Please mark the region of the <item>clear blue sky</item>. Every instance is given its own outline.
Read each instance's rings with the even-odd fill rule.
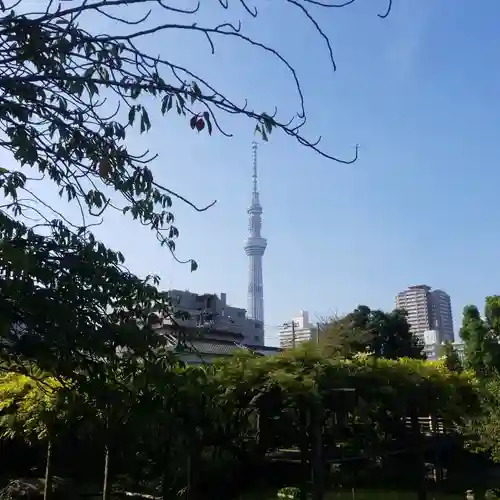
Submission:
[[[481,0],[477,6],[463,0],[395,0],[391,17],[383,21],[375,15],[385,9],[385,0],[359,0],[352,7],[328,10],[312,9],[332,42],[338,72],[332,73],[325,45],[302,14],[284,1],[253,0],[262,7],[260,17],[254,21],[234,2],[229,14],[214,1],[202,0],[203,10],[197,20],[200,24],[241,17],[245,31],[280,50],[297,69],[306,98],[309,136],[323,135],[323,149],[348,158],[360,143],[360,160],[351,167],[329,162],[278,133],[259,149],[261,200],[264,208],[263,235],[269,239],[264,261],[265,306],[268,344],[276,344],[276,326],[305,308],[314,316],[347,311],[362,303],[374,308],[392,309],[396,293],[412,284],[426,283],[451,294],[456,327],[464,304],[475,303],[482,307],[485,295],[500,293],[498,188],[500,181],[500,153],[496,143],[500,135],[500,0]],[[122,216],[111,214],[97,233],[109,245],[123,251],[132,270],[139,274],[156,273],[162,277],[162,286],[202,292],[226,292],[231,305],[246,307],[247,260],[243,250],[251,185],[251,146],[254,124],[247,120],[221,117],[226,129],[235,133],[232,139],[193,133],[187,124],[173,114],[164,119],[152,112],[153,129],[148,135],[134,138],[133,143],[160,153],[152,168],[159,181],[201,205],[217,198],[218,204],[206,213],[196,213],[177,202],[174,207],[180,232],[178,256],[197,259],[200,268],[195,272],[174,262],[166,249],[159,248],[153,235]],[[248,98],[257,110],[272,110],[275,103],[284,116],[291,116],[299,104],[291,79],[275,59],[235,41],[220,39],[213,57],[204,38],[179,32],[150,39],[147,48],[195,69],[235,98]]]

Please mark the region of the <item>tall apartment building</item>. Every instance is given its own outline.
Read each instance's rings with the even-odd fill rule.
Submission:
[[[396,296],[396,308],[407,311],[409,324],[413,333],[424,340],[424,332],[434,329],[437,333],[437,340],[439,344],[446,341],[454,342],[453,322],[450,296],[442,290],[432,290],[428,285],[417,285],[410,287]]]
[[[431,315],[432,325],[438,332],[440,342],[454,342],[455,338],[454,337],[453,322],[451,302],[450,296],[442,290],[437,289],[431,292]]]

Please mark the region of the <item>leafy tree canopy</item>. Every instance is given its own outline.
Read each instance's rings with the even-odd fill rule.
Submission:
[[[120,397],[128,392],[118,385],[116,375],[108,382],[114,393],[96,418],[78,420],[77,415],[92,413],[96,409],[89,398],[71,400],[66,394],[65,386],[49,377],[51,389],[47,392],[46,385],[20,374],[10,374],[0,377],[0,401],[8,402],[0,409],[0,426],[6,436],[27,436],[31,440],[53,441],[56,456],[68,451],[77,436],[98,446],[105,442],[115,471],[135,472],[141,469],[149,480],[161,478],[164,499],[170,498],[173,478],[189,468],[189,477],[195,477],[203,456],[215,457],[224,454],[240,459],[243,465],[248,458],[258,459],[276,448],[303,446],[311,437],[311,422],[306,417],[314,409],[320,409],[324,417],[324,440],[331,444],[332,453],[338,445],[368,452],[373,449],[380,453],[380,446],[392,446],[393,438],[400,441],[410,437],[406,428],[407,417],[414,414],[442,418],[449,425],[462,426],[464,419],[476,413],[478,388],[471,372],[456,373],[447,369],[444,363],[405,358],[390,360],[360,353],[349,360],[332,359],[306,346],[272,357],[255,356],[244,352],[209,367],[186,367],[169,364],[160,371],[154,364],[141,364],[133,375],[123,372],[120,379],[130,392],[131,397]],[[64,431],[65,424],[71,432]]]
[[[320,337],[320,344],[331,353],[340,355],[344,357],[352,357],[355,353],[368,352],[378,357],[384,357],[388,359],[396,359],[400,357],[423,358],[422,347],[410,331],[410,327],[407,321],[405,312],[401,310],[395,310],[389,313],[378,310],[372,310],[366,306],[358,306],[354,311],[341,318],[333,318],[324,323]]]
[[[455,348],[451,342],[448,341],[439,346],[438,357],[444,361],[446,366],[450,371],[454,371],[459,372],[463,370],[462,362]]]
[[[64,387],[57,379],[43,375],[40,371],[36,370],[35,378],[25,375],[5,372],[0,374],[0,436],[7,437],[13,437],[19,435],[28,440],[44,439],[47,435],[49,428],[60,423],[64,425],[66,414],[65,408],[62,403]]]
[[[500,461],[500,415],[499,411],[500,401],[500,296],[489,296],[485,298],[484,317],[481,317],[479,310],[476,306],[470,305],[464,308],[460,333],[465,345],[465,366],[474,372],[481,383],[481,393],[482,413],[477,417],[471,419],[469,427],[469,446],[474,450],[487,453],[496,462]]]
[[[485,303],[485,315],[484,320],[481,316],[477,307],[472,305],[465,307],[463,313],[460,335],[465,344],[465,351],[466,365],[477,373],[482,378],[487,378],[499,373],[500,367],[500,296],[491,296],[486,298]]]

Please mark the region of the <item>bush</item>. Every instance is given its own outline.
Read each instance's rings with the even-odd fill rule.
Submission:
[[[0,495],[0,500],[19,500],[17,499],[36,500],[43,499],[45,480],[41,478],[23,478],[10,481],[6,487],[1,490]],[[68,483],[61,478],[55,477],[53,480],[53,487],[52,500],[69,500],[75,497],[75,495],[71,495]]]

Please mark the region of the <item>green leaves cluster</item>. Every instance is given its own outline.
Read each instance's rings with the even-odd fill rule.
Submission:
[[[464,342],[465,346],[465,355],[467,366],[475,371],[480,378],[488,378],[499,373],[500,369],[500,296],[488,296],[485,301],[485,311],[484,318],[482,318],[476,306],[468,306],[464,308],[460,335]]]
[[[481,384],[481,397],[482,411],[480,415],[470,420],[468,429],[470,438],[469,445],[474,450],[486,453],[495,461],[500,461],[500,330],[500,296],[489,296],[485,298],[484,317],[481,316],[477,307],[470,305],[464,308],[460,335],[464,343],[465,366],[474,372]]]
[[[23,370],[26,363],[34,364],[47,373],[86,385],[93,383],[97,386],[107,380],[108,370],[118,362],[117,354],[119,350],[132,353],[139,359],[166,343],[165,339],[155,330],[155,321],[170,314],[170,298],[156,289],[157,278],[153,276],[142,280],[123,269],[123,255],[108,249],[90,236],[82,238],[70,231],[59,221],[51,222],[49,235],[41,235],[0,212],[0,340],[2,347],[0,358],[13,369]]]
[[[410,326],[406,318],[406,313],[401,310],[395,310],[389,313],[379,310],[371,310],[368,306],[360,305],[352,312],[342,317],[337,317],[326,320],[320,328],[319,343],[329,354],[348,358],[358,353],[368,352],[378,357],[383,357],[387,359],[395,359],[406,357],[423,359],[422,346],[410,331]]]
[[[64,453],[64,441],[57,438],[63,431],[53,422],[62,422],[81,439],[106,444],[112,460],[116,460],[114,470],[142,470],[148,479],[160,478],[161,491],[166,499],[178,487],[198,488],[203,482],[202,468],[224,454],[243,467],[250,460],[262,460],[266,454],[278,449],[310,446],[311,435],[307,416],[311,410],[321,408],[325,450],[327,454],[369,452],[398,445],[410,437],[405,426],[410,415],[441,417],[448,426],[461,427],[465,417],[477,411],[477,384],[469,372],[456,373],[448,370],[443,362],[430,362],[412,359],[388,360],[364,354],[342,361],[331,359],[305,347],[272,357],[259,357],[243,352],[212,366],[187,367],[161,356],[135,364],[128,360],[110,379],[102,396],[67,398],[65,384],[49,377],[36,381],[24,375],[7,375],[0,380],[0,424],[8,436],[26,432],[43,440],[49,423],[56,449]],[[13,420],[14,409],[20,410]]]
[[[44,375],[38,369],[31,376],[10,372],[0,373],[0,436],[11,438],[19,435],[29,441],[46,439],[48,435],[57,425],[66,424],[68,406],[64,406],[64,386],[57,379]]]
[[[370,452],[403,444],[410,436],[406,422],[411,415],[441,417],[448,427],[461,428],[467,415],[475,415],[478,408],[478,385],[469,371],[459,373],[448,370],[444,362],[430,362],[413,359],[388,360],[367,354],[358,355],[348,360],[336,360],[305,347],[270,357],[253,356],[245,351],[212,366],[186,367],[165,354],[135,362],[127,357],[108,374],[109,378],[101,393],[78,394],[78,387],[69,388],[65,382],[46,375],[6,374],[0,378],[0,423],[4,436],[24,435],[31,440],[45,440],[49,431],[57,453],[63,453],[68,429],[77,440],[97,444],[108,451],[115,475],[127,470],[142,471],[140,477],[161,483],[160,491],[167,499],[176,488],[202,488],[204,474],[200,471],[222,456],[231,457],[232,462],[244,468],[248,461],[263,460],[266,454],[284,448],[307,449],[312,439],[307,416],[312,409],[322,408],[324,446],[327,454]]]
[[[463,369],[463,364],[457,351],[451,342],[448,341],[441,345],[438,354],[439,358],[443,360],[447,368],[451,371],[461,372]]]
[[[155,231],[161,243],[174,250],[177,231],[173,225],[174,217],[171,211],[173,193],[155,184],[150,166],[153,156],[132,153],[126,143],[128,128],[133,125],[136,112],[140,114],[140,132],[146,132],[151,126],[147,111],[141,103],[131,104],[143,94],[165,94],[167,98],[176,98],[181,91],[168,86],[153,68],[144,74],[139,63],[134,61],[134,52],[121,41],[101,38],[81,29],[70,14],[79,10],[76,4],[67,10],[35,15],[22,14],[13,10],[3,15],[0,36],[6,55],[1,62],[4,69],[0,83],[3,90],[0,109],[0,126],[5,138],[0,145],[11,153],[21,166],[32,167],[58,185],[60,196],[66,195],[68,201],[82,205],[91,217],[100,217],[107,208],[119,208]],[[0,185],[11,202],[4,207],[19,215],[25,213],[29,216],[33,203],[44,213],[46,208],[34,192],[34,181],[17,172],[4,172],[0,177]],[[112,97],[130,109],[128,122],[121,122],[118,115],[104,111],[103,102]],[[124,203],[121,207],[111,200],[106,188],[111,188]],[[87,3],[79,6],[83,11],[93,7]],[[75,225],[86,227],[83,219]],[[182,112],[182,105],[178,105],[178,113]]]

